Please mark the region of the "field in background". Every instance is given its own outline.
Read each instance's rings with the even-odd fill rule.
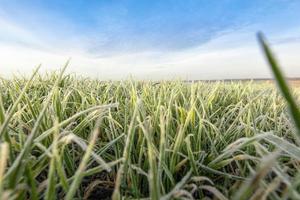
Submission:
[[[288,79],[288,82],[291,87],[299,88],[300,86],[300,79]],[[269,83],[273,83],[274,85],[274,80],[269,80],[265,82]]]
[[[265,82],[204,82],[188,83],[173,81],[157,83],[128,81],[120,82],[104,82],[88,79],[82,79],[72,76],[64,76],[60,79],[57,73],[46,77],[36,75],[30,83],[20,77],[13,80],[2,80],[0,86],[1,92],[0,111],[1,133],[0,158],[0,195],[8,199],[71,199],[75,197],[82,199],[119,199],[123,198],[178,199],[206,198],[211,199],[279,199],[300,197],[297,173],[299,166],[300,151],[295,145],[299,142],[287,113],[284,100],[273,86]]]
[[[290,80],[289,82],[291,86],[294,86],[299,88],[300,86],[300,80]]]

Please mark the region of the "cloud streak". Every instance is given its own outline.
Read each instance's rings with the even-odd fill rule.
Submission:
[[[78,52],[73,54],[70,67],[68,69],[69,72],[74,72],[86,76],[103,79],[123,79],[132,76],[141,79],[154,79],[152,80],[177,78],[194,80],[205,79],[228,79],[251,78],[266,78],[270,77],[270,72],[262,56],[258,47],[255,43],[255,36],[252,34],[247,35],[242,32],[225,35],[198,47],[190,49],[173,52],[165,52],[153,51],[134,53],[130,53],[100,58],[95,58],[87,54]],[[5,59],[1,61],[1,74],[8,74],[12,72],[30,73],[34,67],[40,63],[43,64],[42,70],[57,70],[65,63],[70,54],[59,54],[16,46],[2,46],[0,48],[0,53]],[[281,62],[288,76],[293,77],[300,76],[300,69],[298,64],[300,60],[297,54],[300,50],[300,42],[293,41],[278,44],[274,43],[274,48],[278,54]],[[249,42],[244,45],[236,45],[246,40],[253,40],[253,43]],[[229,41],[236,41],[236,44],[228,45]],[[2,65],[9,69],[5,70]]]
[[[125,78],[131,75],[138,78],[155,79],[185,78],[192,79],[266,78],[271,76],[264,62],[256,43],[255,34],[257,30],[265,30],[281,59],[289,76],[300,76],[299,66],[300,60],[296,54],[299,50],[300,29],[295,28],[300,24],[297,19],[300,15],[297,11],[300,3],[292,0],[272,0],[247,2],[239,0],[215,2],[175,1],[166,1],[159,3],[161,1],[135,1],[131,0],[121,1],[110,1],[106,3],[94,1],[88,6],[80,1],[75,1],[71,3],[58,1],[30,1],[26,4],[3,0],[0,9],[0,54],[3,59],[0,60],[0,74],[5,75],[17,72],[24,73],[30,73],[33,67],[42,62],[44,70],[52,70],[60,68],[70,56],[72,60],[69,70],[83,75],[97,77],[103,79],[116,79]]]

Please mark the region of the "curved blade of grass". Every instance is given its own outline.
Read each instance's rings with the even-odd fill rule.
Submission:
[[[83,176],[86,177],[86,176],[90,176],[101,173],[102,171],[107,170],[101,165],[98,166],[90,169],[88,169],[83,172]],[[121,159],[116,160],[108,163],[106,164],[111,168],[112,168],[117,165],[123,161],[122,157]],[[68,177],[67,183],[70,183],[74,180],[75,176],[75,175],[73,176],[69,178]],[[61,185],[62,187],[62,183],[58,183],[57,185],[56,183],[56,188],[60,187]],[[43,190],[42,186],[40,189],[41,190]],[[47,186],[46,184],[44,187]]]
[[[100,119],[99,119],[95,126],[95,128],[92,134],[90,139],[89,144],[84,155],[80,164],[74,176],[74,179],[67,194],[65,198],[67,200],[72,200],[81,181],[83,177],[86,166],[89,160],[93,150],[93,148],[95,144],[99,134]]]
[[[246,180],[246,178],[234,175],[227,173],[222,172],[206,166],[207,165],[202,165],[204,164],[197,163],[198,166],[204,170],[211,173],[223,176],[230,179],[237,180]]]
[[[110,167],[107,164],[103,159],[102,157],[97,154],[93,151],[92,150],[91,155],[96,162],[101,165],[108,171],[110,171]],[[83,151],[86,151],[88,149],[88,145],[79,137],[75,135],[71,134],[68,136],[71,136],[72,140],[81,147]]]
[[[294,99],[290,90],[283,74],[274,56],[269,47],[263,34],[262,33],[258,33],[258,39],[260,44],[272,70],[274,76],[278,86],[283,96],[286,100],[289,109],[293,119],[298,132],[299,137],[300,135],[300,112],[297,105],[296,101]]]
[[[8,159],[8,153],[9,155],[8,150],[9,152],[8,148],[8,144],[7,143],[3,143],[1,144],[0,145],[0,197],[2,197],[3,190],[4,174],[6,167]]]
[[[176,194],[189,180],[192,174],[192,170],[190,170],[181,180],[181,181],[177,183],[173,189],[167,194],[162,197],[161,200],[167,200],[172,198],[174,194]]]
[[[206,185],[202,185],[204,186],[199,186],[199,189],[206,190],[213,194],[216,198],[217,196],[217,199],[222,200],[228,200],[218,189],[212,186]]]
[[[111,103],[113,104],[101,105],[92,107],[77,113],[65,120],[59,123],[58,125],[60,128],[67,125],[77,118],[87,113],[92,112],[98,110],[111,108],[119,106],[118,105],[118,103]],[[40,142],[47,137],[54,131],[54,127],[53,127],[42,133],[42,134],[35,138],[34,142]]]
[[[233,200],[243,200],[250,199],[251,196],[259,186],[260,181],[263,179],[273,166],[276,161],[277,156],[278,158],[279,152],[275,152],[265,157],[262,162],[260,167],[256,172],[251,178],[250,180],[245,182],[235,194],[233,198]]]

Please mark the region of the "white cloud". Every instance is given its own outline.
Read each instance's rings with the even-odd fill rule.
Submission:
[[[248,78],[261,78],[270,77],[269,69],[262,56],[254,34],[255,27],[246,28],[242,30],[230,32],[220,36],[205,44],[198,47],[177,51],[149,51],[145,52],[117,54],[101,58],[97,58],[92,54],[87,53],[84,44],[78,44],[75,49],[74,46],[63,46],[67,44],[54,44],[49,41],[39,39],[29,31],[11,22],[0,19],[0,34],[0,53],[1,57],[0,62],[0,75],[9,75],[16,72],[28,74],[40,63],[42,63],[42,71],[58,70],[66,61],[70,56],[72,59],[68,71],[77,73],[81,75],[95,77],[103,79],[117,79],[129,77],[131,75],[138,78],[153,79],[185,78],[192,79],[215,79]],[[300,58],[297,52],[300,52],[300,41],[284,40],[286,38],[298,38],[300,30],[290,30],[279,34],[270,36],[271,41],[274,41],[274,48],[288,76],[296,77],[300,77]],[[10,37],[15,41],[23,41],[21,42],[13,42],[8,38]]]

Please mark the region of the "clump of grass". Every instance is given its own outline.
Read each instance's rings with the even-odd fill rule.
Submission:
[[[85,199],[89,198],[138,199],[144,198],[157,199],[243,199],[299,199],[299,162],[300,157],[299,138],[299,109],[265,40],[260,36],[260,41],[269,61],[284,98],[277,91],[272,85],[252,82],[201,82],[187,83],[179,81],[149,82],[128,81],[116,82],[104,82],[97,80],[80,78],[70,75],[63,75],[63,70],[59,73],[40,75],[37,69],[29,79],[19,77],[7,80],[1,78],[0,91],[0,196],[5,199]]]

